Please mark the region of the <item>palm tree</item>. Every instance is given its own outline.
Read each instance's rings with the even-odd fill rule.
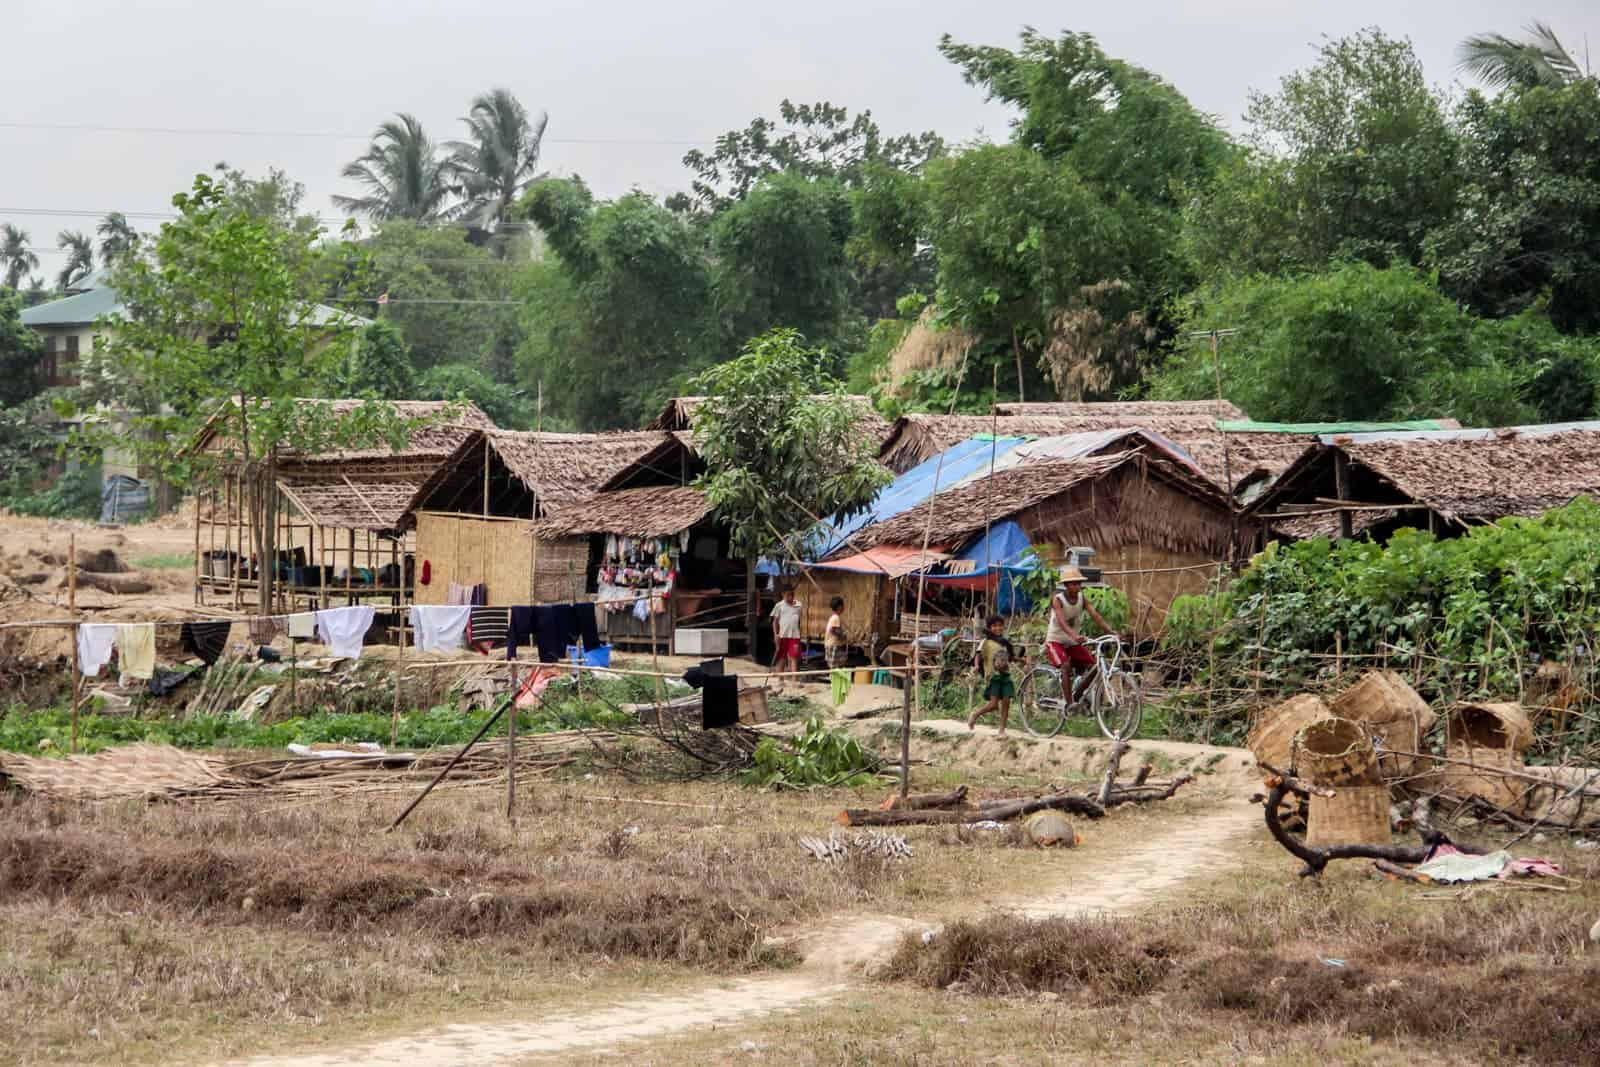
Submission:
[[[102,266],[109,267],[115,261],[137,249],[140,237],[122,212],[111,212],[98,223],[96,230],[101,239],[99,249]]]
[[[25,275],[40,266],[38,258],[30,249],[31,238],[27,231],[8,223],[0,226],[0,263],[5,265],[5,285],[14,290],[19,288]]]
[[[83,232],[62,230],[58,235],[57,248],[67,251],[67,260],[57,276],[57,288],[65,290],[93,270],[94,260],[94,250],[92,240]]]
[[[505,227],[518,196],[536,177],[543,138],[549,118],[543,111],[533,121],[524,107],[507,89],[497,88],[474,99],[469,115],[462,120],[468,127],[470,139],[450,143],[453,161],[459,173],[466,215],[470,223],[488,232]]]
[[[380,125],[367,152],[361,157],[345,166],[341,176],[356,181],[368,190],[367,195],[356,197],[336,195],[332,198],[337,206],[348,213],[364,215],[376,221],[399,218],[427,221],[442,217],[454,183],[454,166],[449,159],[441,159],[417,119],[410,114],[400,113],[395,118]]]
[[[1548,24],[1535,20],[1526,28],[1527,40],[1517,41],[1500,34],[1475,35],[1463,41],[1458,50],[1458,69],[1475,76],[1494,87],[1543,87],[1556,88],[1595,76],[1586,62],[1580,63],[1563,44]]]

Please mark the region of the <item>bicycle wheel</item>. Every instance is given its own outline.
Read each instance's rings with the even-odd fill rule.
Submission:
[[[1127,673],[1119,671],[1109,679],[1108,686],[1097,681],[1089,695],[1089,700],[1100,729],[1109,738],[1115,741],[1129,740],[1136,735],[1142,720],[1143,703],[1141,687],[1138,679]]]
[[[1055,737],[1062,729],[1067,717],[1067,701],[1063,693],[1060,673],[1050,668],[1041,666],[1036,668],[1024,679],[1019,702],[1023,723],[1030,733],[1041,738]]]

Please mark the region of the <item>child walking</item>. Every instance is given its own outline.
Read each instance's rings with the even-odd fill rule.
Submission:
[[[977,659],[985,681],[983,694],[988,702],[972,711],[966,720],[969,730],[974,729],[977,719],[998,709],[1000,717],[997,736],[1005,737],[1011,703],[1015,693],[1015,685],[1010,674],[1010,660],[1014,653],[1012,643],[1003,635],[1004,619],[1001,615],[990,615],[986,621],[986,636],[979,649]]]

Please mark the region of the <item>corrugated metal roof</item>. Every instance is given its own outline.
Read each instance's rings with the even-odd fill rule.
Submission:
[[[120,315],[122,306],[114,290],[107,287],[101,287],[24,309],[20,316],[22,324],[33,327],[44,327],[91,324],[106,315]]]
[[[1325,433],[1318,437],[1323,444],[1344,444],[1399,443],[1409,441],[1457,441],[1503,439],[1513,439],[1517,437],[1535,437],[1574,431],[1600,432],[1600,420],[1562,423],[1538,424],[1498,428],[1446,429],[1436,430],[1348,433]]]

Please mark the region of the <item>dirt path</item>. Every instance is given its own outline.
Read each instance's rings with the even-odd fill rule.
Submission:
[[[579,1051],[594,1052],[631,1041],[662,1038],[709,1026],[753,1019],[835,997],[886,959],[904,932],[937,929],[938,922],[888,915],[849,915],[819,925],[793,938],[805,959],[801,967],[786,975],[714,984],[671,995],[641,995],[600,1009],[524,1022],[446,1026],[399,1038],[329,1053],[258,1058],[236,1063],[234,1067],[352,1067],[359,1064],[405,1063],[413,1067],[447,1067],[504,1064]],[[999,905],[1035,917],[1066,914],[1130,912],[1159,898],[1188,879],[1225,867],[1239,845],[1260,828],[1259,813],[1232,789],[1228,798],[1204,814],[1180,817],[1136,845],[1096,853],[1089,849],[1075,855],[1069,875],[1043,895],[1004,902]]]

